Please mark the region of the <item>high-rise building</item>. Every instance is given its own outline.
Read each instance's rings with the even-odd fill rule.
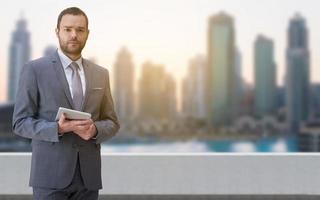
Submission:
[[[286,56],[286,65],[287,69],[286,84],[287,96],[286,100],[287,108],[287,119],[289,131],[294,134],[298,133],[301,121],[307,120],[309,113],[310,99],[309,95],[310,91],[310,74],[308,40],[308,31],[305,20],[300,14],[296,14],[290,21],[288,32],[288,40]]]
[[[320,84],[312,84],[311,86],[310,102],[311,106],[309,107],[311,108],[309,116],[310,114],[310,117],[311,115],[310,120],[316,120],[320,119]]]
[[[175,116],[177,107],[176,102],[176,85],[174,80],[172,76],[167,73],[162,65],[156,65],[150,62],[145,62],[142,67],[142,73],[141,78],[139,82],[139,117],[143,119],[167,119]]]
[[[177,104],[176,83],[172,75],[168,73],[166,73],[164,78],[164,82],[163,101],[163,105],[164,115],[167,119],[174,118],[177,116]]]
[[[7,98],[9,102],[14,102],[18,85],[19,78],[21,70],[23,66],[26,62],[30,60],[30,54],[31,50],[30,43],[30,34],[27,29],[27,23],[25,19],[21,18],[16,24],[16,28],[12,34],[9,52],[9,68],[8,73],[9,71],[8,78],[8,93]]]
[[[262,117],[266,115],[274,115],[276,110],[276,99],[277,95],[276,84],[276,67],[274,59],[274,48],[273,41],[265,36],[260,35],[255,39],[254,50],[254,64],[255,74],[254,72],[255,82],[254,103],[255,107],[254,112],[257,117]]]
[[[320,124],[319,120],[312,121],[312,120],[305,123],[301,126],[299,131],[297,147],[299,152],[320,152]]]
[[[235,92],[233,100],[235,101],[233,103],[234,107],[234,117],[236,118],[240,116],[242,111],[242,107],[241,104],[244,97],[244,81],[242,77],[242,57],[241,53],[238,48],[235,48],[235,55],[234,59],[235,63],[234,62],[235,70],[235,74],[234,72],[235,77],[234,79],[235,83],[235,87],[234,92]]]
[[[118,53],[114,67],[114,90],[115,108],[117,113],[120,120],[131,120],[134,115],[134,104],[135,106],[134,97],[134,65],[132,60],[132,56],[127,48],[123,47]]]
[[[184,79],[182,85],[182,112],[184,116],[199,119],[204,119],[207,117],[206,100],[206,78],[207,60],[203,55],[198,55],[190,61],[188,70],[187,75]]]
[[[211,17],[209,21],[208,32],[208,86],[209,100],[208,100],[210,123],[215,126],[226,125],[231,124],[234,113],[234,104],[235,84],[235,62],[234,58],[235,54],[235,38],[234,21],[232,17],[222,12]]]

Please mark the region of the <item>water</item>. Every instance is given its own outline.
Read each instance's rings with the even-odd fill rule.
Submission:
[[[229,139],[211,140],[202,140],[196,139],[185,141],[179,141],[161,140],[153,138],[118,139],[116,138],[107,142],[102,145],[102,152],[131,153],[198,153],[221,152],[298,152],[298,141],[296,137],[271,137],[269,138],[261,138],[254,140],[233,140]],[[26,140],[9,140],[5,141],[0,141],[0,151],[7,152],[30,152],[31,150],[30,142]]]
[[[168,141],[152,139],[131,140],[121,141],[112,142],[112,140],[102,145],[102,152],[131,153],[194,153],[225,152],[297,152],[298,150],[296,137],[274,137],[272,138],[263,138],[255,140],[233,140],[229,139],[217,140],[197,140],[197,139],[186,141]]]

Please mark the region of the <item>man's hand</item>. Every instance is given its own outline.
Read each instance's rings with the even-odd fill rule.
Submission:
[[[62,135],[69,132],[73,132],[85,140],[88,140],[95,136],[97,131],[93,121],[91,120],[93,119],[83,120],[70,120],[66,119],[66,117],[64,113],[63,113],[58,122],[58,132]]]
[[[75,128],[74,133],[81,137],[82,139],[87,140],[91,139],[92,137],[96,136],[97,130],[95,125],[91,118],[87,120],[82,120],[83,124],[76,125]]]

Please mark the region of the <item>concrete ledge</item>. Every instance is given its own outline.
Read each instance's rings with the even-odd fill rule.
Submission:
[[[319,200],[320,196],[306,195],[187,195],[189,196],[183,195],[100,195],[98,200]],[[0,200],[33,200],[32,195],[0,195]]]
[[[212,197],[219,195],[225,196],[240,195],[274,196],[293,195],[309,195],[309,197],[320,195],[320,154],[267,154],[263,153],[241,154],[214,154],[102,154],[102,175],[104,188],[100,192],[101,195],[118,195],[122,196],[129,195],[137,195],[144,196],[148,195],[160,197],[164,195],[205,195]],[[31,153],[2,153],[0,156],[0,194],[7,195],[31,194],[31,188],[28,187],[28,183]]]

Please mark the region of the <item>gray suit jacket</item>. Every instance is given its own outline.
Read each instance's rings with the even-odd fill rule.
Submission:
[[[91,113],[98,132],[96,139],[91,139],[87,141],[82,139],[74,133],[69,133],[59,137],[58,134],[58,126],[55,117],[59,107],[64,107],[73,109],[73,103],[67,80],[60,60],[57,51],[51,56],[41,58],[27,63],[23,68],[21,73],[14,111],[13,118],[13,132],[23,137],[32,139],[32,159],[30,179],[30,186],[36,187],[55,188],[63,188],[70,184],[74,174],[78,153],[80,163],[81,171],[85,186],[89,189],[96,190],[102,188],[101,173],[101,166],[100,143],[114,136],[120,127],[118,121],[114,108],[110,90],[109,77],[108,70],[96,65],[83,58],[83,63],[86,81],[86,91],[82,110]]]

